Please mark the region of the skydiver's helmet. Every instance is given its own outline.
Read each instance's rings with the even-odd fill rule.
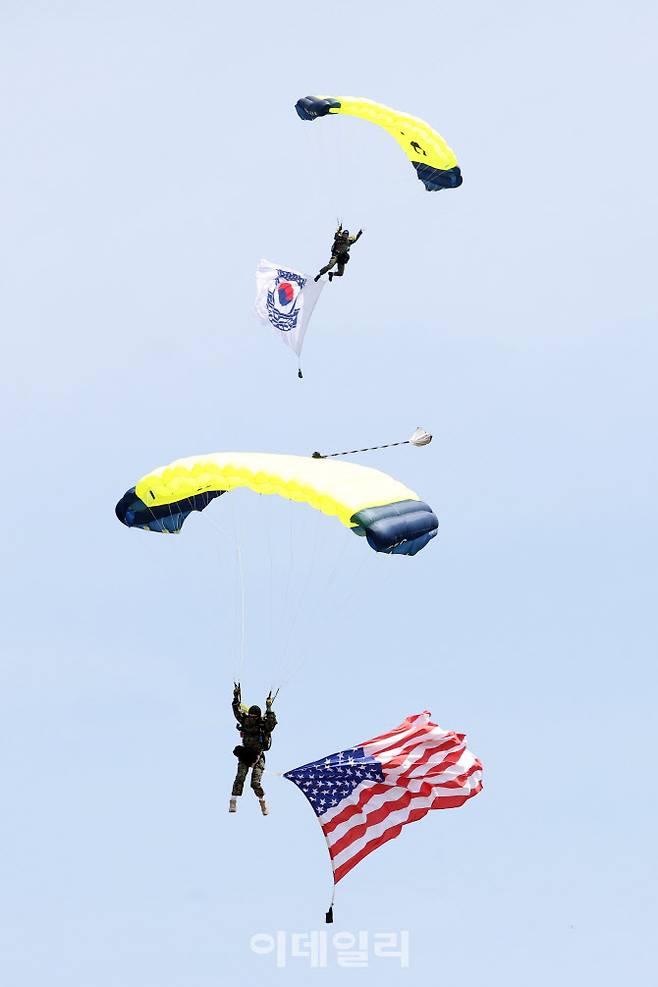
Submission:
[[[261,717],[262,713],[261,712],[261,708],[257,705],[253,705],[249,707],[248,714],[254,716]]]
[[[347,229],[343,229],[340,234],[343,238],[345,238],[349,237],[350,233],[351,232]]]

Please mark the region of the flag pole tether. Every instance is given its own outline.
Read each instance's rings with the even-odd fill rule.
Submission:
[[[325,924],[332,924],[334,920],[333,911],[334,901],[335,903],[336,886],[334,882],[332,893],[329,909],[325,914]]]
[[[312,458],[317,459],[331,458],[351,455],[409,444],[417,447],[421,447],[429,444],[432,440],[433,436],[423,428],[419,426],[415,430],[411,437],[407,440],[389,443],[377,446],[332,453],[328,454],[323,454],[318,451],[313,452]]]

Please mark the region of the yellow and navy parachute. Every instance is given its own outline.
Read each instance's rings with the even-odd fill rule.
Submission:
[[[392,554],[415,555],[437,534],[438,520],[432,509],[405,485],[379,470],[347,462],[298,456],[241,452],[221,452],[177,460],[146,475],[120,499],[115,509],[118,519],[128,526],[163,533],[178,533],[191,511],[203,511],[212,500],[236,488],[247,488],[259,494],[275,494],[292,501],[300,502],[337,519],[356,534],[363,536],[374,551]]]
[[[421,119],[365,98],[330,96],[308,96],[299,99],[295,105],[296,112],[302,120],[311,121],[327,115],[346,114],[364,119],[385,129],[397,142],[407,156],[428,191],[459,187],[463,180],[454,152],[440,135]]]

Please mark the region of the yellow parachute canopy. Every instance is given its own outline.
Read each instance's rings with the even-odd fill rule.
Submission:
[[[459,187],[463,181],[455,153],[440,134],[419,118],[365,98],[332,96],[306,96],[297,101],[295,108],[301,120],[311,121],[323,116],[342,114],[358,117],[383,128],[393,137],[416,169],[418,177],[429,191]]]
[[[177,533],[190,512],[204,510],[212,499],[237,488],[247,488],[261,494],[275,494],[293,501],[302,502],[328,515],[334,516],[358,534],[364,535],[374,550],[398,554],[416,554],[436,533],[438,522],[432,510],[408,487],[379,470],[347,462],[290,455],[241,452],[221,452],[177,460],[146,475],[122,497],[116,507],[117,517],[126,525],[164,533]]]

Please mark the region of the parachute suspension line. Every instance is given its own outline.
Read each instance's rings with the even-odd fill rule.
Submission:
[[[228,611],[226,622],[228,625],[229,634],[224,638],[230,642],[231,662],[233,670],[233,680],[238,681],[237,637],[238,615],[238,596],[236,590],[231,595],[232,611]],[[218,563],[218,571],[221,573],[224,567],[222,565],[222,547],[221,542],[217,545],[218,553],[217,559]],[[222,592],[222,584],[218,579],[219,601],[221,604]],[[229,537],[228,556],[232,559],[234,553],[230,549],[236,547],[230,545],[230,539]],[[221,646],[219,637],[217,650],[218,654],[218,658],[221,663]],[[231,575],[235,572],[232,564],[230,570]],[[220,606],[218,609],[221,614],[223,608]],[[234,583],[233,578],[230,582]]]
[[[271,539],[270,527],[269,523],[266,523],[266,540],[268,552],[269,575],[268,586],[268,651],[271,655],[273,648],[273,578],[273,563]]]
[[[338,618],[342,618],[352,603],[357,587],[362,584],[362,576],[364,569],[374,561],[366,554],[362,552],[362,557],[357,568],[352,573],[347,591],[340,596],[336,604],[332,609],[331,622],[335,627],[338,623]]]
[[[155,513],[152,510],[149,504],[145,504],[150,513],[153,520],[157,522],[158,518],[157,520]],[[172,516],[172,512],[171,505],[168,505],[170,518]]]
[[[241,668],[244,664],[244,636],[245,595],[244,578],[240,549],[234,521],[234,527],[233,536],[238,557],[240,578],[242,608],[241,661]],[[227,537],[227,533],[215,520],[215,519],[209,516],[208,520],[223,537]],[[190,510],[194,509],[192,499],[188,497],[187,499]],[[147,503],[149,512],[154,520],[157,520],[156,516]],[[171,505],[169,505],[169,516],[173,518],[173,513]]]
[[[239,535],[233,505],[231,505],[232,513],[232,517],[236,533],[235,541],[240,585],[240,658],[238,682],[242,682],[245,660],[246,615],[246,597],[243,559]]]
[[[358,567],[353,571],[350,581],[350,585],[346,592],[339,599],[335,606],[332,606],[330,622],[332,626],[337,626],[343,617],[349,615],[357,586],[361,585],[361,577],[366,566],[372,563],[370,556],[363,554]],[[287,678],[282,684],[287,685],[291,679],[299,673],[308,660],[310,654],[307,649],[296,662]],[[386,586],[391,582],[393,567],[388,572],[382,585]]]
[[[327,603],[328,596],[337,575],[340,570],[344,571],[344,563],[349,543],[348,537],[339,539],[340,545],[326,580],[318,595],[309,617],[310,626],[314,625],[316,617],[322,603]],[[300,644],[291,655],[290,659],[282,669],[282,686],[287,686],[294,677],[307,662],[309,655],[308,647]],[[362,559],[363,564],[366,559]]]
[[[304,128],[309,134],[309,142],[315,138],[315,147],[313,152],[322,169],[322,174],[326,181],[325,188],[331,199],[325,199],[325,207],[328,212],[330,207],[339,210],[341,206],[340,200],[343,196],[343,191],[346,186],[346,167],[345,156],[347,152],[345,139],[341,135],[340,121],[338,133],[334,126],[326,126],[322,128]]]
[[[231,504],[232,532],[228,532],[210,516],[206,516],[206,520],[215,528],[224,539],[228,538],[233,540],[236,556],[239,580],[239,597],[236,601],[236,624],[238,620],[239,612],[240,639],[239,648],[235,648],[234,661],[234,669],[239,669],[234,676],[234,681],[240,681],[244,667],[245,649],[246,595],[243,560],[233,506]],[[240,658],[238,663],[237,658],[238,653]]]
[[[221,526],[211,515],[206,515],[207,521],[213,526],[220,536],[217,542],[217,547],[218,559],[221,563],[222,555],[222,542],[233,537],[235,542],[235,533],[232,535]],[[191,512],[194,508],[192,498],[186,498]],[[205,507],[208,507],[211,498],[207,496]],[[234,644],[232,644],[230,649],[234,651]],[[221,594],[219,602],[221,603]],[[221,612],[221,608],[217,609]],[[234,661],[234,669],[235,667],[235,660]]]
[[[148,504],[146,504],[147,508],[149,511],[153,520],[156,521],[158,520]],[[156,566],[155,571],[157,571],[159,575],[163,571],[158,567],[157,568]],[[170,514],[171,517],[171,507],[169,508]],[[149,554],[149,559],[151,559],[151,557]]]
[[[293,505],[293,502],[288,500],[289,543],[288,548],[288,564],[287,568],[285,589],[281,611],[281,615],[276,632],[276,636],[277,640],[282,640],[288,608],[288,604],[294,559],[293,542],[293,508],[289,505]],[[280,657],[277,665],[281,664]]]
[[[313,513],[313,540],[310,563],[308,571],[302,585],[302,593],[293,615],[293,618],[288,628],[281,657],[281,666],[284,666],[288,651],[291,638],[307,595],[309,586],[312,581],[315,569],[317,558],[318,539],[319,527],[323,520],[323,516]]]
[[[331,606],[331,614],[324,620],[323,625],[337,626],[342,618],[346,613],[353,600],[356,586],[360,583],[360,577],[367,563],[367,557],[363,556],[357,568],[352,574],[350,581],[351,585],[346,594],[342,594],[337,604]],[[286,678],[282,680],[282,685],[287,686],[293,678],[299,674],[311,656],[310,650],[300,644],[293,654],[288,666],[289,670]]]
[[[280,639],[276,666],[281,670],[285,663],[285,658],[289,642],[301,605],[301,600],[305,583],[302,560],[292,553],[292,540],[289,573],[288,589],[292,583],[293,592],[286,595],[286,603],[284,607],[284,618],[280,630]],[[300,526],[296,529],[299,541],[307,543],[307,531],[301,527],[301,519],[297,519]],[[302,586],[301,597],[293,588]],[[293,579],[293,565],[296,569]]]
[[[273,613],[273,595],[274,575],[272,541],[270,527],[270,523],[265,523],[266,539],[268,555],[268,585],[267,589],[268,601],[268,628],[266,641],[268,654],[273,654],[275,643]],[[270,679],[269,688],[270,695],[272,693],[275,685],[274,681]],[[261,493],[259,496],[264,497]]]
[[[299,594],[295,588],[304,585],[302,557],[296,551],[296,542],[307,544],[308,540],[306,527],[304,523],[305,514],[298,514],[296,502],[286,499],[286,507],[288,514],[288,560],[286,568],[285,587],[279,619],[273,644],[273,653],[276,652],[273,664],[272,674],[279,674],[279,683],[288,641],[299,611]],[[312,514],[311,521],[318,519]]]

